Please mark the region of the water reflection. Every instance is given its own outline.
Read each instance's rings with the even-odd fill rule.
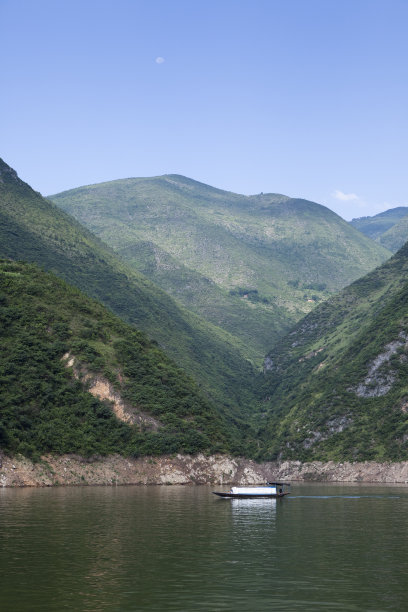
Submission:
[[[220,500],[220,503],[229,503],[232,510],[232,514],[235,519],[252,521],[265,519],[270,520],[275,520],[276,516],[276,511],[277,499],[265,499],[267,498],[260,499],[252,498],[244,499],[230,498],[232,499]],[[283,502],[279,499],[279,503]]]
[[[293,495],[283,499],[218,499],[205,487],[144,487],[0,490],[0,610],[53,612],[57,610],[132,612],[136,610],[206,610],[373,610],[404,609],[408,580],[408,531],[406,527],[408,497],[403,487],[334,487],[309,485],[294,487]]]

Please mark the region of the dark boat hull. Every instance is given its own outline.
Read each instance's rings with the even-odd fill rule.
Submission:
[[[275,494],[264,494],[266,495],[258,494],[241,494],[229,493],[217,492],[213,492],[213,494],[225,498],[237,498],[242,499],[253,498],[251,499],[258,498],[264,499],[267,498],[280,498],[290,494],[287,492]]]

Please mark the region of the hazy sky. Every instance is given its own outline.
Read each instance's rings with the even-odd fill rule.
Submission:
[[[408,133],[408,0],[0,0],[0,40],[1,60],[0,97],[1,141],[0,156],[36,189],[46,195],[85,184],[127,177],[178,173],[224,189],[242,193],[276,192],[309,199],[325,204],[346,218],[372,214],[399,205],[408,205],[407,161]]]

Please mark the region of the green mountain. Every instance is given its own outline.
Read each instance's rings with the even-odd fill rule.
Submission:
[[[403,217],[385,232],[381,236],[378,240],[384,247],[388,249],[392,252],[396,252],[400,248],[403,246],[408,239],[408,214]]]
[[[200,385],[209,398],[216,402],[219,412],[230,415],[232,424],[245,428],[254,404],[254,372],[249,362],[242,357],[236,345],[236,340],[221,329],[207,323],[181,307],[170,297],[135,270],[130,270],[108,247],[71,217],[20,180],[14,170],[0,160],[0,257],[37,263],[45,269],[54,273],[98,300],[127,322],[133,324],[158,343],[175,362]]]
[[[202,394],[195,383],[181,370],[144,334],[122,321],[103,306],[54,276],[39,269],[36,265],[0,260],[0,329],[2,350],[0,354],[0,377],[2,384],[0,399],[0,448],[4,451],[38,458],[45,453],[78,453],[85,455],[120,453],[132,456],[181,452],[194,453],[199,452],[230,451],[234,448],[229,429],[214,407]]]
[[[51,197],[57,205],[74,216],[107,243],[131,265],[179,300],[188,308],[212,323],[224,329],[235,338],[238,346],[244,345],[247,357],[260,361],[270,347],[289,327],[322,300],[381,263],[390,256],[389,252],[362,235],[329,209],[316,203],[274,194],[245,196],[223,191],[178,175],[168,175],[154,178],[133,178],[77,188]]]
[[[370,217],[370,216],[352,219],[350,224],[364,234],[381,244],[390,251],[395,252],[405,243],[408,238],[408,233],[405,232],[408,220],[403,218],[408,216],[408,207],[396,207]],[[395,235],[393,231],[394,226],[396,230]],[[399,229],[396,228],[400,225]]]
[[[267,455],[304,460],[407,460],[408,453],[408,243],[382,266],[352,284],[337,295],[318,307],[295,326],[293,330],[274,347],[265,360],[265,409],[263,437],[268,447]]]

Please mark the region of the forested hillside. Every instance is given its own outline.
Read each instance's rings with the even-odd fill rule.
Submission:
[[[278,456],[306,460],[314,459],[361,460],[399,460],[408,458],[408,245],[405,245],[396,255],[380,267],[348,287],[300,321],[289,334],[276,345],[265,360],[265,404],[269,409],[264,435],[270,457]]]
[[[276,343],[264,361],[265,375],[262,379],[243,356],[245,340],[253,329],[264,330],[263,312],[278,313],[259,283],[255,289],[246,281],[229,289],[184,264],[175,256],[148,241],[135,242],[132,258],[147,262],[153,250],[155,259],[163,257],[163,275],[183,282],[194,277],[210,305],[213,296],[223,293],[239,304],[241,321],[252,314],[245,333],[236,334],[204,321],[180,305],[136,270],[128,267],[115,253],[76,220],[27,186],[6,163],[0,161],[0,256],[2,354],[0,364],[3,385],[0,432],[2,449],[38,457],[45,452],[77,452],[85,455],[118,452],[128,455],[202,451],[236,453],[259,458],[397,460],[408,456],[408,246],[404,247],[387,262],[315,308]],[[282,262],[289,253],[303,255],[305,275],[309,265],[335,275],[334,261],[317,254],[333,217],[330,211],[312,203],[277,196],[259,197],[256,206],[275,209],[275,219],[282,217],[281,232],[296,216],[303,233],[315,223],[317,209],[322,233],[315,244],[316,253],[309,260],[304,245],[297,252],[289,238],[275,252],[276,260]],[[229,218],[238,224],[238,208],[243,208],[250,238],[233,241],[238,225],[230,232],[228,249],[242,242],[242,271],[248,263],[243,254],[268,251],[266,245],[254,247],[253,225],[265,212],[253,212],[255,205],[232,194],[226,204],[220,191],[221,208],[232,211]],[[306,284],[283,274],[281,280],[292,291],[309,295]],[[208,221],[215,213],[212,187],[206,204],[204,185],[196,207],[212,206]],[[186,185],[196,189],[187,179],[181,190],[183,198],[177,201],[182,219],[189,215],[184,203]],[[227,267],[234,278],[238,259],[226,258]],[[265,331],[263,343],[278,335],[277,322],[269,334]],[[50,273],[18,260],[35,262]],[[226,302],[220,298],[214,308],[224,309]],[[315,289],[327,299],[329,289]],[[212,233],[207,248],[215,250]],[[127,236],[121,224],[125,251]],[[256,353],[254,344],[247,354]],[[186,232],[186,252],[190,248]],[[343,246],[351,244],[343,236]],[[107,308],[90,298],[101,300]]]
[[[374,268],[390,256],[390,252],[358,232],[337,215],[325,207],[309,201],[276,194],[262,194],[246,196],[220,190],[179,175],[167,175],[162,177],[125,179],[78,188],[50,197],[57,205],[74,216],[119,253],[133,268],[140,271],[194,312],[227,331],[240,345],[244,344],[247,357],[260,361],[273,344],[295,322],[333,293]]]
[[[250,452],[239,427],[221,417],[216,407],[204,397],[197,385],[142,333],[126,324],[100,304],[64,282],[32,265],[2,260],[0,264],[0,325],[1,333],[0,374],[2,389],[0,400],[0,446],[3,451],[23,454],[36,458],[45,453],[79,453],[83,455],[118,453],[132,456],[181,452]],[[95,397],[108,387],[120,408],[115,417],[112,401],[102,401]]]
[[[226,332],[209,324],[182,308],[170,297],[135,270],[130,270],[108,247],[71,217],[20,180],[14,170],[0,159],[0,256],[17,260],[35,262],[47,270],[51,271],[103,303],[120,317],[146,333],[162,347],[202,388],[204,393],[215,401],[220,412],[227,413],[233,418],[246,418],[251,413],[255,395],[253,383],[254,373],[251,364],[243,358],[235,339],[230,338]]]

